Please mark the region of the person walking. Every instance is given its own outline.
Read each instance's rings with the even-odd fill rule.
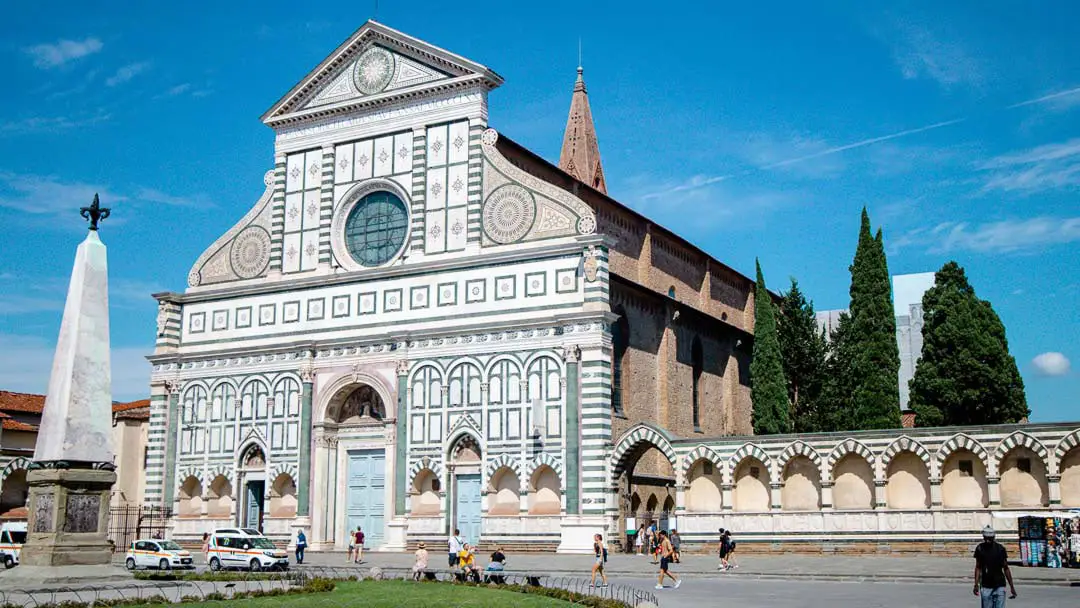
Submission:
[[[455,528],[452,536],[449,537],[448,542],[448,564],[451,569],[459,565],[459,555],[462,550],[464,544],[460,536],[460,530]]]
[[[728,556],[730,552],[730,538],[724,528],[720,528],[719,531],[720,536],[719,553],[718,551],[720,563],[718,569],[722,571],[727,571],[729,568]]]
[[[295,550],[296,560],[297,564],[302,564],[304,560],[304,555],[307,544],[306,536],[303,531],[303,529],[300,529],[297,534]]]
[[[681,538],[676,529],[672,528],[670,536],[670,541],[673,548],[673,559],[674,563],[681,563]]]
[[[674,582],[674,588],[678,589],[681,585],[681,579],[670,573],[669,569],[674,551],[673,547],[665,531],[660,531],[658,536],[659,540],[660,564],[660,569],[656,589],[664,589],[663,581],[665,577],[671,578]]]
[[[205,563],[209,563],[209,556],[210,534],[204,532],[202,539],[202,543],[201,550],[203,554]]]
[[[429,556],[424,542],[419,542],[417,551],[415,553],[415,561],[412,569],[413,579],[419,582],[424,575],[428,566],[428,560]]]
[[[365,540],[365,535],[360,526],[359,525],[353,535],[353,539],[355,546],[355,563],[358,564],[362,563],[363,548]]]
[[[634,541],[636,548],[636,552],[638,556],[643,556],[643,548],[644,538],[646,534],[646,529],[643,524],[636,532]]]
[[[602,581],[601,587],[608,587],[608,582],[605,570],[605,564],[607,557],[607,550],[603,545],[602,534],[595,534],[593,547],[595,560],[591,572],[591,586],[596,588],[596,580],[598,573],[601,577]]]
[[[981,598],[981,608],[1004,608],[1006,603],[1005,585],[1007,581],[1010,590],[1009,598],[1014,599],[1018,596],[1008,564],[1007,552],[1004,546],[995,541],[996,534],[993,528],[988,525],[983,530],[983,542],[977,546],[974,552],[975,563],[973,595]]]

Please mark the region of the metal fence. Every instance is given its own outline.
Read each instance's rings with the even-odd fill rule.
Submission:
[[[0,606],[54,607],[65,603],[93,605],[111,605],[118,601],[139,599],[148,602],[173,603],[183,601],[221,601],[223,606],[236,606],[255,599],[247,593],[278,594],[302,587],[312,579],[321,578],[339,581],[358,580],[416,580],[412,570],[405,568],[372,568],[364,571],[349,567],[302,566],[291,571],[274,573],[243,572],[231,573],[219,580],[186,580],[182,574],[174,580],[155,580],[137,579],[121,583],[26,590],[0,589]],[[614,600],[632,608],[645,602],[658,606],[655,594],[631,586],[614,584],[604,587],[592,587],[588,579],[550,576],[536,573],[508,572],[480,572],[480,582],[497,587],[512,585],[566,590],[586,597]],[[449,570],[429,570],[419,577],[423,582],[428,580],[446,584],[462,580],[457,572]],[[334,608],[347,605],[345,598],[335,598],[332,593],[304,603]],[[462,602],[448,603],[443,608],[467,607],[472,604],[464,598]],[[400,606],[410,608],[416,604],[402,599]],[[573,603],[584,604],[586,600],[580,599]]]
[[[108,538],[114,545],[114,551],[123,552],[135,539],[150,538],[165,538],[171,522],[172,512],[171,508],[165,508],[156,506],[132,505],[110,507]]]

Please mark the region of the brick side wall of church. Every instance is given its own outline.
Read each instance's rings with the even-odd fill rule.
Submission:
[[[707,257],[669,237],[661,230],[652,229],[638,218],[608,202],[595,197],[582,196],[597,212],[598,232],[614,237],[615,242],[609,253],[610,272],[640,284],[660,294],[668,295],[673,286],[676,300],[749,332],[753,332],[753,284],[746,278],[727,268],[711,262]]]
[[[621,385],[623,416],[614,416],[611,435],[617,438],[638,422],[650,422],[682,437],[751,434],[750,395],[748,380],[749,352],[735,347],[736,338],[729,329],[703,315],[682,315],[678,321],[671,320],[672,307],[659,296],[616,283],[612,285],[611,307],[613,311],[626,316],[630,331],[629,346],[623,358]],[[701,342],[703,364],[699,390],[699,430],[695,430],[693,422],[693,370],[692,347],[695,337]],[[634,471],[635,475],[670,476],[670,469],[657,451],[644,456]]]

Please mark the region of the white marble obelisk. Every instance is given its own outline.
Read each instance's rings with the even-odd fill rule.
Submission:
[[[112,580],[126,575],[110,565],[113,550],[108,538],[110,492],[116,480],[111,434],[111,399],[107,265],[106,248],[98,236],[97,222],[109,216],[109,210],[100,208],[96,195],[91,206],[81,209],[82,216],[90,220],[90,232],[77,249],[34,456],[27,475],[29,490],[29,529],[18,569],[0,576],[0,586],[28,585],[85,580]]]
[[[33,461],[41,463],[58,462],[112,463],[110,354],[106,248],[99,238],[97,230],[90,230],[86,238],[78,247],[57,344]]]

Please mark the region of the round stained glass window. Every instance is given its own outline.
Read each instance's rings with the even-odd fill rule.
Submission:
[[[347,218],[344,231],[345,243],[350,254],[357,263],[368,267],[379,266],[388,262],[398,253],[405,241],[408,229],[408,216],[405,204],[395,195],[389,192],[379,191],[364,196],[355,206]]]

